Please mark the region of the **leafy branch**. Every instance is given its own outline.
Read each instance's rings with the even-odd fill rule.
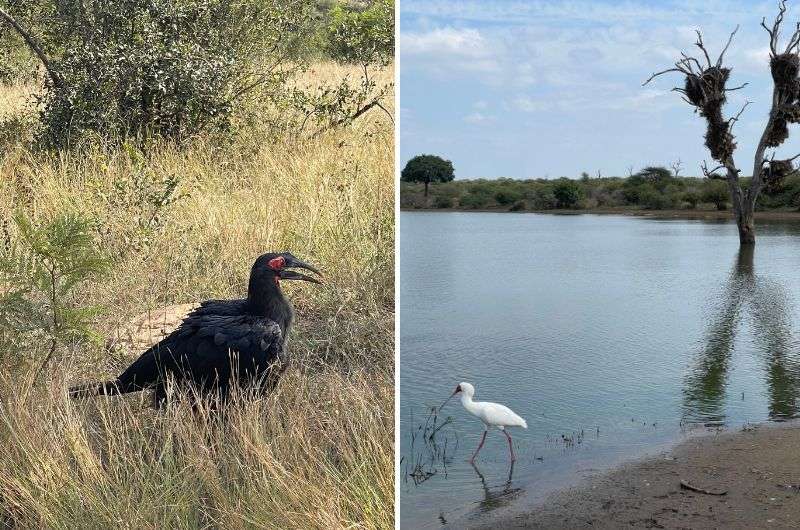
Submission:
[[[34,338],[43,336],[49,345],[46,356],[37,370],[37,378],[57,353],[59,345],[92,338],[94,334],[89,327],[90,320],[97,312],[97,307],[77,305],[73,292],[77,286],[104,273],[108,269],[109,261],[95,248],[90,221],[74,213],[62,214],[47,222],[36,225],[21,212],[13,217],[17,237],[8,237],[6,246],[0,253],[0,328],[6,336],[14,337],[18,346],[27,346]]]

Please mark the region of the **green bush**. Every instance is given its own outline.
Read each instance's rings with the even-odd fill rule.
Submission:
[[[726,210],[729,197],[729,192],[727,183],[719,180],[708,180],[704,188],[702,195],[703,202],[714,204],[717,210]]]
[[[394,57],[394,0],[375,0],[364,10],[351,9],[338,3],[330,12],[326,50],[330,57],[341,62],[363,65],[388,65]]]
[[[470,209],[482,209],[488,207],[491,197],[484,191],[479,189],[475,191],[472,190],[460,198],[460,204],[463,208]]]
[[[301,49],[304,37],[310,29],[311,2],[294,0],[243,0],[235,2],[224,0],[120,0],[109,2],[74,0],[37,0],[29,3],[38,9],[32,16],[24,8],[19,9],[49,56],[50,71],[40,103],[42,128],[39,138],[41,145],[56,147],[69,145],[88,137],[114,139],[158,136],[181,140],[210,128],[225,129],[236,104],[257,86],[281,86],[290,71],[300,65],[288,63],[289,56]]]
[[[687,203],[690,209],[695,209],[700,201],[701,199],[700,195],[696,191],[692,190],[688,190],[683,193],[681,197],[682,201]]]
[[[451,197],[445,196],[437,196],[434,200],[434,206],[441,209],[448,208],[453,208],[453,201]]]
[[[509,205],[517,202],[522,199],[522,194],[516,190],[510,189],[502,189],[494,192],[494,198],[497,203],[501,205]]]
[[[647,209],[659,210],[683,207],[693,209],[709,203],[722,210],[728,208],[729,194],[726,182],[696,177],[666,177],[662,170],[636,174],[628,178],[611,177],[586,179],[579,181],[563,178],[555,180],[545,179],[520,180],[504,178],[496,179],[456,180],[436,185],[435,195],[446,205],[448,197],[455,205],[457,197],[461,207],[479,209],[492,208],[517,211],[521,209],[544,210],[558,208],[591,209],[601,207],[619,207],[627,205]],[[789,175],[782,181],[765,189],[760,195],[758,205],[759,209],[800,208],[800,174]],[[401,186],[401,204],[406,204],[405,197],[416,194],[422,195],[423,185],[402,181]],[[750,179],[742,178],[743,189],[747,189]]]
[[[49,344],[48,354],[42,363],[42,367],[54,356],[59,345],[93,338],[89,323],[97,309],[80,305],[81,297],[73,292],[81,283],[96,277],[107,270],[109,263],[95,246],[90,221],[76,214],[64,214],[36,225],[21,213],[13,217],[17,235],[12,238],[8,233],[5,247],[0,255],[0,282],[6,287],[0,296],[0,338],[2,342],[17,340],[12,344],[0,344],[0,356],[7,351],[18,351],[25,348],[29,341],[39,341],[43,337]]]
[[[553,194],[559,208],[574,208],[583,196],[583,190],[579,183],[565,178],[557,180],[553,187]]]
[[[646,209],[659,210],[668,209],[674,207],[674,202],[670,196],[655,189],[650,185],[645,185],[640,187],[639,203]]]

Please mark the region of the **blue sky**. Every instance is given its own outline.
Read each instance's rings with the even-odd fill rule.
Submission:
[[[400,5],[400,141],[401,165],[418,153],[438,154],[453,161],[457,178],[540,177],[579,176],[583,170],[593,175],[626,175],[630,166],[667,165],[681,158],[685,174],[699,175],[699,163],[706,159],[713,165],[703,144],[704,122],[670,89],[683,81],[678,76],[663,76],[646,87],[640,86],[653,72],[671,66],[682,50],[695,54],[695,29],[700,29],[714,59],[737,24],[741,25],[724,63],[733,69],[730,87],[748,81],[747,88],[730,93],[726,115],[734,115],[747,99],[752,102],[735,128],[739,144],[735,159],[746,175],[751,172],[753,152],[769,107],[772,86],[768,65],[768,35],[759,25],[763,15],[770,23],[777,10],[777,1],[672,0],[667,2],[645,1],[545,1],[401,0]],[[782,45],[800,17],[800,2],[789,3]],[[778,151],[791,156],[800,151],[800,129]]]

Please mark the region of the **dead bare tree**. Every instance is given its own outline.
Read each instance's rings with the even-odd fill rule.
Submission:
[[[677,161],[672,163],[671,167],[673,171],[673,176],[677,178],[682,170],[683,163],[680,157]]]
[[[713,159],[720,165],[710,170],[704,162],[701,168],[707,178],[727,180],[741,245],[751,245],[755,243],[754,209],[759,194],[763,186],[775,186],[788,175],[797,171],[792,164],[796,157],[775,161],[775,154],[768,158],[764,155],[769,148],[774,149],[783,144],[789,135],[788,123],[800,123],[800,78],[800,23],[797,24],[784,50],[778,50],[779,31],[786,12],[785,0],[780,0],[778,13],[770,29],[763,18],[761,24],[770,36],[770,69],[774,84],[771,109],[754,155],[753,171],[750,186],[743,190],[740,179],[741,173],[734,160],[734,153],[737,146],[732,129],[750,102],[746,102],[736,115],[728,119],[723,118],[722,110],[727,98],[727,93],[744,88],[748,83],[730,88],[726,87],[732,69],[723,66],[724,57],[738,29],[734,29],[719,56],[713,64],[699,30],[695,46],[703,53],[699,59],[683,53],[673,67],[653,74],[644,85],[661,75],[674,72],[685,76],[684,86],[672,89],[682,94],[682,99],[692,106],[708,122],[705,143]]]

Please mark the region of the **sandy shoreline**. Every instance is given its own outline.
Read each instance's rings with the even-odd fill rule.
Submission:
[[[581,485],[555,494],[545,503],[530,513],[496,518],[484,522],[482,528],[602,529],[634,528],[703,529],[800,528],[800,424],[793,422],[785,424],[767,424],[734,432],[728,432],[689,439],[666,454],[625,465],[607,474],[598,476]],[[681,481],[708,493],[687,489],[681,486]]]

